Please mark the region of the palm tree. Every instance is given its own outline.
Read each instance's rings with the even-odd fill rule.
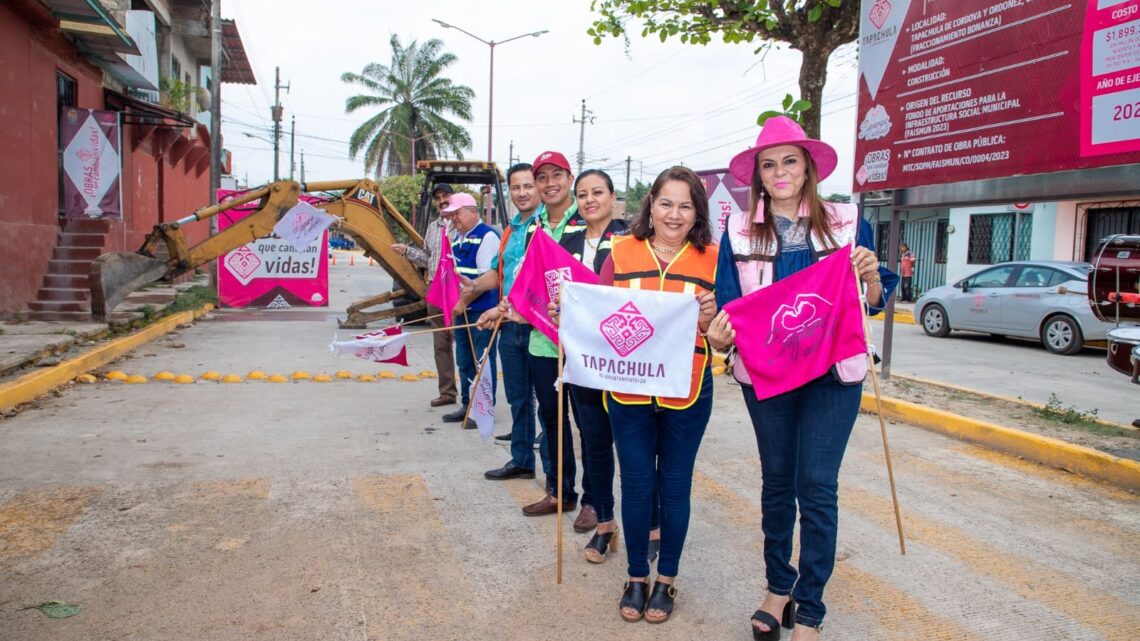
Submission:
[[[386,163],[389,175],[414,174],[412,147],[414,143],[416,160],[437,158],[442,155],[463,159],[463,151],[471,146],[470,136],[465,128],[446,119],[449,115],[465,121],[471,121],[471,101],[475,92],[468,87],[456,84],[440,74],[457,59],[454,54],[442,52],[443,41],[432,39],[419,46],[415,40],[406,47],[402,46],[397,35],[393,35],[390,41],[392,57],[390,66],[374,63],[366,65],[361,74],[347,72],[341,75],[342,82],[362,86],[369,92],[346,99],[346,114],[362,108],[380,107],[380,111],[355,130],[350,139],[349,157],[355,159],[363,150],[366,172],[380,174]]]

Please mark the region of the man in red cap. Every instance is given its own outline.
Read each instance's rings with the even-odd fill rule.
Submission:
[[[536,213],[538,224],[556,241],[560,240],[567,223],[577,211],[577,202],[573,192],[573,176],[568,162],[563,154],[553,151],[540,153],[533,163],[535,180],[542,203]],[[558,348],[538,330],[532,329],[529,343],[530,369],[542,421],[546,428],[547,448],[552,460],[551,470],[557,469],[555,458],[558,451],[558,393],[555,388],[555,382],[558,377]],[[563,510],[573,511],[577,506],[578,498],[575,489],[576,465],[571,431],[567,428],[563,430]],[[547,474],[546,495],[539,501],[523,508],[523,513],[529,517],[557,513],[557,479],[551,474]],[[575,531],[586,532],[597,526],[597,518],[586,474],[583,469],[582,508],[574,524]],[[569,396],[563,398],[563,426],[569,426]]]

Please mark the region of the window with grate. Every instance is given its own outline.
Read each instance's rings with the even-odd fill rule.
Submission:
[[[62,129],[59,124],[63,116],[64,110],[68,108],[77,107],[77,84],[76,80],[57,70],[57,195],[58,213],[63,216],[63,190],[64,182]]]
[[[949,219],[942,219],[937,221],[936,227],[935,250],[935,264],[946,264],[948,253],[948,231]]]
[[[1032,214],[1016,212],[997,214],[978,214],[970,216],[967,264],[992,264],[1014,260],[1028,260],[1030,255],[1032,224]]]
[[[875,241],[876,254],[879,261],[886,264],[888,257],[890,234],[890,221],[877,223],[875,232],[876,236]],[[899,220],[899,243],[906,243],[906,220]]]

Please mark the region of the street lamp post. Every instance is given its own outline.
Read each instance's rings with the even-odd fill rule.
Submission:
[[[493,85],[494,55],[495,47],[527,36],[538,37],[549,32],[544,30],[522,34],[497,42],[492,40],[488,41],[467,31],[462,28],[437,19],[431,19],[444,28],[453,28],[471,37],[488,46],[490,51],[488,126],[488,150],[487,154],[488,162],[493,163]],[[491,224],[491,199],[487,198],[486,223]]]

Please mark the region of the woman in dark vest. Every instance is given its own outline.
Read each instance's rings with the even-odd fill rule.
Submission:
[[[603,563],[609,550],[616,549],[618,530],[614,512],[613,480],[615,469],[613,435],[603,400],[603,391],[568,384],[573,414],[582,436],[583,474],[588,476],[597,517],[597,530],[584,549],[588,562]],[[615,238],[628,234],[628,226],[624,219],[614,217],[613,212],[616,198],[611,177],[602,170],[590,169],[578,176],[574,187],[578,208],[574,218],[568,224],[559,244],[597,274],[610,254]],[[650,562],[655,558],[660,535],[657,500],[655,501],[650,532]]]
[[[793,630],[793,641],[815,641],[826,612],[821,596],[834,567],[838,519],[838,471],[859,409],[862,381],[868,367],[865,353],[838,363],[828,373],[789,392],[758,401],[745,367],[734,367],[756,435],[762,474],[761,509],[767,595],[750,620],[754,639],[773,641],[780,639],[780,625]],[[716,293],[720,306],[798,272],[844,246],[853,245],[852,261],[873,311],[883,307],[898,278],[880,265],[873,251],[871,229],[855,205],[823,202],[818,193],[819,183],[837,167],[837,155],[830,145],[807,137],[797,122],[781,115],[767,120],[754,146],[733,158],[729,169],[738,182],[751,185],[751,210],[730,217],[722,241]],[[719,313],[709,328],[708,339],[718,351],[732,346],[736,336],[726,312]],[[798,569],[791,564],[797,506],[801,525]]]

